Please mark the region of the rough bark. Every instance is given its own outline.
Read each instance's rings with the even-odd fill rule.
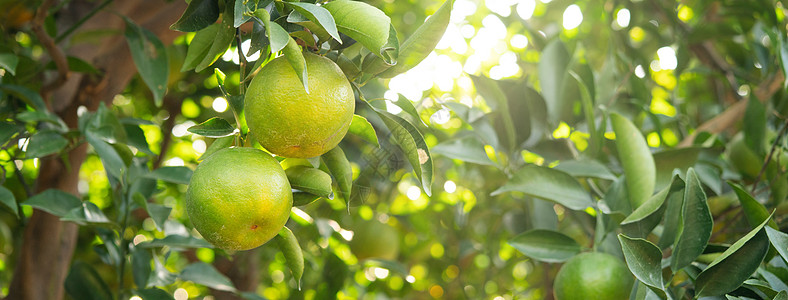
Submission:
[[[77,241],[77,226],[72,223],[61,222],[59,218],[39,210],[35,210],[24,230],[23,240],[7,299],[63,299],[64,290],[63,285]],[[72,128],[77,128],[77,108],[82,105],[92,111],[102,102],[108,103],[116,95],[122,91],[136,72],[123,35],[103,39],[97,44],[72,45],[65,52],[93,63],[96,68],[105,72],[98,78],[74,74],[47,99],[54,111]],[[164,43],[169,43],[179,34],[168,29],[185,9],[185,2],[177,0],[172,2],[136,0],[132,1],[117,1],[85,23],[79,31],[84,32],[99,29],[113,29],[123,31],[123,20],[109,11],[117,12],[128,17],[159,36]],[[42,160],[36,187],[38,192],[54,187],[78,196],[79,170],[87,154],[87,146],[83,144],[67,153],[68,164],[55,157]],[[99,5],[94,1],[73,1],[64,8],[63,15],[72,16],[83,16],[93,5]]]

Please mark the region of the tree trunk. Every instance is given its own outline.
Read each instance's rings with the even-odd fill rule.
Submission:
[[[36,209],[24,230],[23,240],[7,299],[63,299],[64,289],[63,285],[77,241],[78,225],[60,221],[58,217]],[[102,39],[99,44],[88,44],[72,45],[65,52],[93,63],[96,68],[105,72],[101,78],[73,74],[65,84],[54,92],[48,100],[54,112],[60,116],[70,128],[77,128],[77,107],[82,106],[94,111],[101,102],[108,103],[124,89],[136,71],[123,35]],[[124,28],[124,20],[109,11],[125,15],[157,35],[165,43],[170,43],[179,33],[169,30],[169,26],[181,15],[187,5],[181,0],[176,0],[168,3],[164,1],[127,0],[115,2],[86,22],[77,32],[86,32],[99,29],[114,29],[121,33]],[[68,164],[56,157],[50,157],[42,160],[35,192],[56,188],[79,196],[77,188],[80,168],[87,154],[87,145],[83,144],[67,153]],[[72,1],[60,12],[65,16],[75,16],[75,21],[99,4],[95,1]]]

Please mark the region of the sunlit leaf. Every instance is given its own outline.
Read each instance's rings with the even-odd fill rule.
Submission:
[[[461,160],[467,162],[485,165],[494,165],[487,155],[484,149],[484,145],[474,136],[468,136],[460,139],[447,140],[435,146],[431,150],[432,154],[442,155],[449,158]]]
[[[43,131],[35,134],[29,138],[26,155],[27,158],[32,158],[43,157],[52,154],[57,153],[67,146],[69,142],[59,133],[50,131]]]
[[[507,183],[492,193],[493,196],[512,191],[516,191],[524,193],[531,196],[551,201],[565,206],[570,209],[577,210],[583,210],[589,207],[593,206],[590,196],[575,178],[566,173],[550,168],[533,165],[529,165],[517,170]]]
[[[671,261],[671,268],[675,272],[687,266],[695,260],[698,256],[702,254],[710,239],[713,227],[713,218],[710,212],[706,196],[694,170],[690,168],[686,175],[685,194],[681,212],[679,231],[674,244],[674,249]]]
[[[538,66],[540,83],[542,95],[547,105],[548,116],[548,120],[555,122],[558,120],[568,120],[572,112],[572,103],[568,101],[575,101],[564,96],[566,88],[568,72],[571,61],[571,55],[567,50],[563,43],[560,39],[556,39],[545,47],[540,57]]]
[[[363,2],[344,0],[338,0],[326,3],[323,7],[329,11],[333,17],[339,31],[349,36],[360,43],[369,50],[389,64],[396,63],[398,49],[389,45],[390,23],[390,18],[378,8]]]
[[[283,49],[289,42],[291,38],[285,29],[281,27],[278,23],[272,22],[270,21],[271,15],[264,9],[259,9],[255,11],[255,16],[263,22],[265,31],[269,41],[270,45],[271,52],[275,53]]]
[[[161,167],[149,173],[145,177],[164,181],[173,183],[180,184],[188,185],[193,172],[190,168],[181,166],[164,166],[166,167]]]
[[[206,57],[213,44],[221,25],[219,24],[213,24],[198,31],[197,31],[193,38],[189,44],[186,56],[181,70],[182,72],[196,68]]]
[[[215,62],[219,57],[225,53],[233,41],[235,36],[235,29],[233,25],[234,20],[233,15],[233,7],[227,5],[220,24],[211,26],[217,26],[215,35],[213,38],[212,42],[206,51],[206,54],[202,56],[202,60],[195,66],[195,71],[199,72],[207,68]],[[187,51],[187,58],[189,56]],[[184,62],[184,68],[186,65]]]
[[[287,264],[297,283],[299,291],[301,287],[301,280],[304,270],[304,258],[303,253],[297,238],[289,228],[283,227],[281,231],[274,238],[276,241],[279,249],[285,257]]]
[[[220,11],[217,0],[192,0],[178,21],[170,26],[170,29],[186,32],[194,32],[202,29],[214,23],[218,18]]]
[[[58,189],[48,189],[27,199],[21,204],[31,206],[47,212],[53,215],[60,217],[65,215],[74,208],[81,207],[81,203],[80,199],[73,195]]]
[[[656,169],[653,157],[643,136],[638,128],[628,119],[618,114],[612,113],[610,117],[616,137],[616,146],[618,150],[618,156],[627,177],[627,188],[632,207],[636,208],[648,200],[654,191],[656,176]]]
[[[333,38],[341,43],[341,39],[337,30],[336,24],[333,17],[329,11],[323,7],[309,3],[301,2],[284,2],[289,6],[313,22],[319,25]]]
[[[284,55],[287,60],[305,89],[306,93],[309,93],[308,82],[308,75],[306,62],[300,47],[293,38],[288,36],[289,40],[283,50]]]
[[[322,155],[321,154],[320,160],[324,163],[336,182],[339,189],[340,194],[345,201],[348,202],[351,196],[352,188],[353,172],[352,167],[343,150],[338,146],[333,149]]]
[[[225,120],[218,117],[214,117],[209,119],[202,123],[193,126],[187,129],[189,132],[200,135],[208,137],[218,138],[228,136],[234,134],[235,127]]]
[[[184,280],[189,281],[209,287],[218,290],[233,292],[236,290],[230,279],[216,270],[212,265],[201,262],[197,262],[189,265],[184,268],[179,277]]]
[[[400,117],[385,111],[375,110],[378,115],[391,132],[393,136],[406,155],[417,176],[420,181],[425,192],[429,197],[431,194],[431,187],[433,179],[433,162],[429,150],[423,137],[416,127]]]
[[[559,232],[550,230],[536,229],[521,234],[515,237],[508,242],[511,246],[527,256],[536,260],[553,263],[560,262],[564,262],[580,252],[582,248],[574,239]]]
[[[615,180],[616,177],[606,166],[595,160],[572,160],[568,161],[561,161],[554,169],[565,172],[575,177],[583,177],[596,178],[610,180]]]
[[[169,67],[168,58],[165,47],[155,34],[137,25],[130,18],[124,18],[126,24],[125,37],[131,52],[132,58],[142,79],[149,88],[153,94],[156,106],[161,106],[164,95],[167,89],[167,83],[169,75]]]

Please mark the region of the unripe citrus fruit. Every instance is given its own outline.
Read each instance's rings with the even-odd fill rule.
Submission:
[[[577,299],[592,300],[628,300],[634,281],[633,277],[626,266],[620,259],[608,254],[596,253],[582,253],[573,257],[563,265],[556,276],[553,287],[556,300],[573,300]]]
[[[374,220],[370,220],[355,225],[353,238],[349,244],[351,250],[358,259],[362,260],[370,258],[375,258],[393,260],[397,258],[399,250],[399,244],[400,240],[396,229],[388,225]]]
[[[325,57],[305,52],[304,56],[306,63],[309,93],[306,92],[296,73],[284,56],[276,58],[265,65],[250,84],[245,97],[245,112],[250,132],[262,146],[272,153],[285,157],[302,158],[316,157],[334,148],[346,134],[353,116],[355,105],[353,90],[340,68],[332,61]]]
[[[275,236],[285,224],[288,219],[292,205],[292,191],[283,169],[274,158],[261,150],[250,148],[227,148],[210,155],[195,169],[187,191],[185,204],[187,212],[194,226],[206,240],[218,247],[230,250],[247,250],[260,246]]]

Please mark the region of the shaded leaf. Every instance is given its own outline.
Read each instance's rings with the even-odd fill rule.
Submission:
[[[75,261],[72,265],[66,278],[63,284],[67,293],[74,299],[97,300],[110,300],[114,299],[112,294],[109,288],[98,273],[87,263],[80,261]]]
[[[9,72],[11,75],[15,75],[16,68],[18,64],[19,60],[17,56],[15,54],[11,53],[1,53],[0,56],[0,68],[2,68]]]
[[[285,57],[294,71],[298,78],[301,82],[307,94],[309,93],[308,82],[308,75],[306,62],[300,47],[295,40],[290,36],[288,42],[283,49],[283,53]]]
[[[302,250],[296,237],[290,229],[284,226],[281,231],[274,238],[276,241],[279,249],[285,257],[287,264],[297,283],[298,289],[301,290],[301,280],[304,270],[304,259]]]
[[[27,88],[22,86],[10,84],[0,83],[0,91],[4,92],[19,98],[32,107],[38,111],[49,113],[46,109],[46,105],[42,97],[38,93]]]
[[[237,291],[236,290],[229,278],[217,271],[212,265],[201,262],[197,262],[189,265],[184,268],[179,277],[184,280],[189,281],[209,287],[218,290],[233,292]]]
[[[146,289],[135,290],[136,294],[144,300],[167,300],[174,299],[171,294],[161,289],[157,288],[150,288]]]
[[[509,113],[508,99],[506,95],[499,85],[497,81],[487,77],[470,75],[478,94],[482,96],[486,100],[489,105],[494,106],[496,110],[503,112],[500,114],[504,127],[504,131],[509,151],[512,150],[516,145],[516,134],[512,117]]]
[[[160,247],[167,246],[175,248],[213,248],[213,245],[202,239],[195,238],[190,236],[172,235],[168,235],[161,239],[156,239],[149,242],[145,242],[138,244],[139,247],[148,248]]]
[[[286,169],[285,172],[292,188],[301,191],[328,198],[333,198],[332,189],[331,185],[332,181],[331,176],[325,172],[315,168],[301,165],[297,165]]]
[[[353,175],[352,167],[343,150],[338,146],[333,149],[322,155],[321,155],[320,159],[325,165],[337,184],[340,194],[346,203],[346,205],[351,196]]]
[[[175,23],[170,26],[170,29],[185,32],[194,32],[202,29],[214,23],[218,18],[220,11],[218,4],[218,1],[212,0],[192,0],[183,14]]]
[[[679,223],[679,231],[674,244],[674,250],[671,259],[671,268],[675,272],[687,266],[695,260],[698,256],[702,254],[711,236],[713,225],[713,218],[710,212],[704,191],[696,174],[691,167],[687,173],[686,179],[685,192]]]
[[[28,205],[59,217],[65,216],[69,211],[82,205],[80,199],[71,194],[58,189],[48,189],[27,199],[26,201],[21,204]]]
[[[89,132],[84,136],[88,142],[94,149],[101,159],[105,169],[108,174],[116,178],[121,178],[122,174],[125,173],[126,168],[126,164],[112,145],[111,145],[93,134]]]
[[[145,153],[151,156],[155,155],[150,149],[143,130],[138,125],[128,124],[123,124],[123,128],[125,129],[127,140],[128,145],[132,146]]]
[[[265,31],[269,41],[271,53],[275,53],[283,49],[289,42],[291,38],[285,29],[278,24],[270,21],[271,17],[267,10],[263,9],[259,9],[255,11],[255,16],[263,22]]]
[[[553,168],[567,173],[574,177],[581,177],[596,178],[610,180],[615,180],[616,176],[604,165],[595,160],[571,160],[567,161],[562,161]]]
[[[766,227],[766,232],[771,243],[780,255],[784,261],[788,262],[788,234],[782,232],[777,230],[770,227]]]
[[[218,25],[210,25],[213,26],[218,26],[213,40],[202,59],[195,67],[195,71],[199,72],[207,68],[211,65],[222,55],[226,52],[235,37],[235,29],[233,25],[234,20],[233,15],[233,11],[234,7],[230,5],[227,5],[221,21]],[[188,51],[187,53],[187,59],[188,57]]]
[[[656,176],[656,169],[653,157],[643,136],[637,127],[624,117],[618,114],[612,113],[610,117],[616,137],[616,146],[618,150],[618,156],[627,177],[627,189],[631,203],[633,208],[636,208],[648,200],[654,191]]]
[[[761,223],[769,217],[769,213],[765,206],[752,197],[743,187],[733,182],[728,181],[728,184],[732,187],[740,202],[745,216],[750,226],[756,226]],[[769,226],[773,228],[778,228],[776,223],[773,219],[769,221]]]
[[[732,291],[737,288],[757,270],[769,249],[769,239],[764,228],[771,218],[771,216],[746,235],[737,241],[717,258],[705,269],[699,274],[695,282],[696,290],[698,296],[715,296],[724,294]]]
[[[0,186],[0,204],[8,208],[8,209],[15,217],[19,218],[17,204],[15,197],[12,192],[3,186]]]
[[[213,117],[199,124],[189,127],[188,131],[192,133],[208,137],[216,138],[228,136],[234,134],[235,130],[235,127],[225,120],[221,118],[217,117]]]
[[[169,69],[168,56],[165,48],[163,44],[156,35],[146,29],[136,25],[130,18],[124,18],[126,24],[125,37],[131,52],[132,58],[140,74],[141,78],[149,88],[153,94],[156,106],[161,106],[166,91],[169,74]],[[204,2],[211,2],[213,1],[207,0]]]
[[[659,190],[670,184],[674,169],[679,169],[682,174],[686,174],[688,168],[694,166],[702,149],[698,147],[688,147],[686,148],[670,149],[654,153],[653,156],[656,168],[656,173],[655,188]]]
[[[464,138],[449,140],[442,142],[435,146],[431,150],[432,154],[444,155],[449,158],[456,159],[468,162],[485,165],[494,165],[494,162],[491,161],[485,151],[484,146],[475,136],[468,136]]]
[[[390,130],[393,136],[406,155],[417,176],[420,181],[425,192],[429,197],[431,194],[431,187],[433,179],[433,162],[429,150],[423,137],[416,127],[400,117],[390,113],[375,109],[376,112]]]
[[[177,275],[169,271],[160,260],[158,256],[153,256],[154,266],[147,281],[148,283],[147,287],[162,286],[166,286],[174,283],[177,278]]]
[[[390,18],[378,8],[363,2],[344,0],[338,0],[326,3],[323,7],[329,11],[333,17],[339,31],[347,35],[357,41],[388,64],[392,65],[396,63],[398,50],[396,47],[392,47],[389,43],[391,24]]]
[[[81,206],[72,209],[65,215],[61,217],[61,221],[68,221],[73,222],[80,225],[95,224],[113,224],[93,202],[85,201],[81,202]]]
[[[180,184],[188,185],[193,172],[190,168],[182,166],[164,166],[166,167],[161,167],[145,175],[145,177],[164,181],[173,183]]]
[[[521,234],[508,241],[510,245],[525,255],[536,260],[553,263],[560,262],[564,262],[580,252],[582,248],[574,239],[559,232],[550,230],[540,229],[535,229]]]
[[[566,88],[567,76],[571,61],[571,55],[567,50],[561,39],[556,39],[545,47],[539,59],[538,71],[542,95],[547,105],[548,119],[554,122],[558,120],[566,120],[570,119],[572,111],[572,105],[571,101],[575,99],[567,99],[564,95]]]
[[[0,146],[2,146],[6,144],[13,136],[20,132],[24,130],[24,128],[13,124],[4,122],[0,122]]]
[[[533,165],[529,165],[520,169],[511,177],[507,183],[492,193],[493,196],[512,191],[519,191],[531,196],[551,201],[562,205],[574,210],[583,210],[593,205],[590,195],[586,192],[577,180],[568,174],[554,169]]]
[[[662,253],[658,247],[647,240],[638,238],[632,238],[619,234],[618,236],[628,268],[635,276],[638,280],[652,288],[663,290],[665,285],[663,281],[661,263],[662,257]]]
[[[331,36],[336,40],[341,43],[341,39],[337,30],[336,24],[333,17],[329,11],[323,7],[309,3],[301,2],[284,2],[289,6],[316,24],[317,24]]]
[[[150,250],[142,248],[134,247],[131,253],[131,262],[132,274],[135,284],[139,287],[146,287],[151,273],[152,272],[151,263],[152,256]]]
[[[213,24],[196,32],[188,47],[186,56],[182,67],[181,72],[187,71],[196,68],[206,57],[213,44],[221,25],[219,24]]]
[[[358,136],[364,140],[378,147],[380,147],[376,133],[374,128],[368,120],[362,116],[356,115],[354,113],[348,132]]]
[[[646,237],[658,224],[662,217],[665,207],[664,203],[671,193],[683,192],[684,184],[680,181],[674,181],[674,185],[666,187],[652,197],[642,205],[637,208],[620,223],[625,233],[633,237]]]
[[[69,142],[59,133],[50,131],[43,131],[37,133],[30,137],[27,148],[26,158],[32,158],[43,157],[52,154],[57,153],[67,146]]]
[[[742,123],[742,131],[744,136],[744,140],[747,146],[754,151],[760,158],[764,156],[765,149],[764,147],[766,140],[767,113],[764,104],[759,101],[748,101]]]

